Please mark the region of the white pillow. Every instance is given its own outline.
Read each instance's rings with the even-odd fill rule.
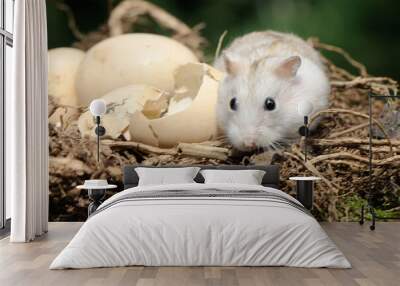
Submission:
[[[247,184],[252,185],[261,185],[264,176],[266,172],[261,170],[225,170],[205,169],[200,172],[204,178],[206,184],[213,183]]]
[[[195,183],[194,179],[201,168],[197,167],[193,167],[171,168],[156,168],[136,167],[135,170],[139,177],[138,185],[140,186],[157,185],[174,184]]]

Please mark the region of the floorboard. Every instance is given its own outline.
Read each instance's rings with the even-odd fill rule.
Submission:
[[[325,285],[332,286],[336,285],[383,286],[400,285],[399,279],[400,267],[400,222],[378,223],[376,231],[370,231],[367,225],[361,226],[356,223],[321,223],[324,229],[352,263],[353,269],[314,269],[279,267],[132,267],[77,270],[48,270],[48,266],[58,253],[63,249],[80,227],[82,223],[49,223],[49,233],[31,243],[26,244],[10,243],[8,238],[0,239],[0,285],[5,286],[30,285],[50,286],[95,285],[178,286],[184,285],[197,286],[248,286],[287,285],[312,286]]]

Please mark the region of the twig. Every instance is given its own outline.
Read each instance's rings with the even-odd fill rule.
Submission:
[[[229,150],[226,148],[210,146],[199,144],[180,143],[178,146],[178,151],[182,153],[180,154],[203,158],[217,159],[222,161],[226,161],[228,158],[229,154]]]
[[[203,54],[201,48],[207,43],[206,39],[199,35],[199,30],[203,28],[203,24],[198,25],[192,29],[184,23],[163,9],[149,2],[140,0],[124,0],[114,8],[108,20],[108,25],[110,33],[110,36],[114,36],[122,34],[130,30],[135,22],[137,22],[138,17],[148,15],[162,27],[172,30],[174,33],[173,38],[181,42],[190,48],[201,58]]]
[[[349,114],[364,118],[369,119],[369,116],[365,114],[356,111],[345,109],[338,109],[332,108],[334,109],[328,109],[322,110],[316,113],[311,117],[310,122],[310,126],[316,119],[316,118],[324,114],[332,114],[332,113],[336,114],[341,113]],[[372,119],[372,120],[378,127],[381,130],[389,144],[391,149],[391,151],[390,155],[392,155],[392,144],[390,138],[384,128],[379,121],[378,121],[373,118]]]
[[[357,77],[350,81],[332,81],[330,85],[334,87],[349,88],[361,85],[365,85],[371,83],[380,83],[387,82],[387,83],[395,85],[396,83],[395,81],[387,77]]]
[[[215,61],[219,56],[222,48],[223,41],[225,38],[228,32],[226,29],[221,35],[219,38],[216,50],[214,56],[214,63]]]
[[[169,155],[177,155],[178,151],[174,148],[166,149],[156,147],[142,143],[135,142],[131,141],[115,141],[107,139],[101,141],[101,144],[103,144],[112,148],[132,148],[137,149],[137,150],[148,154]]]
[[[340,79],[348,79],[350,80],[355,78],[357,76],[355,76],[349,72],[341,68],[334,65],[327,60],[326,59],[327,64],[332,72],[332,73],[334,77],[338,75],[340,75]]]
[[[358,69],[361,76],[366,77],[368,76],[368,73],[366,67],[362,64],[354,59],[349,53],[342,49],[342,48],[327,44],[322,43],[316,38],[312,38],[311,40],[315,48],[321,49],[337,53],[341,55],[353,66]]]
[[[389,212],[400,211],[400,206],[399,206],[397,207],[395,207],[384,211]]]
[[[315,164],[320,162],[323,161],[331,159],[352,159],[367,164],[369,163],[369,159],[365,157],[361,157],[361,156],[346,152],[342,151],[344,152],[339,152],[335,153],[322,155],[315,157],[309,161],[311,164]],[[371,165],[381,166],[390,164],[395,163],[400,163],[400,155],[396,155],[391,157],[380,160],[372,159],[371,163],[373,164]]]
[[[193,143],[179,143],[177,147],[167,149],[156,147],[142,143],[135,142],[129,141],[115,141],[106,139],[101,141],[103,145],[113,148],[133,148],[137,150],[148,154],[167,155],[185,155],[195,157],[211,159],[217,159],[222,161],[226,161],[230,153],[229,149],[225,148]]]
[[[296,145],[294,145],[292,149],[293,149],[293,151],[297,156],[288,152],[284,152],[284,154],[291,156],[288,154],[294,155],[293,159],[294,158],[300,162],[311,172],[318,177],[319,177],[331,188],[337,193],[340,188],[340,186],[339,186],[327,179],[316,169],[311,161],[312,160],[310,160],[306,162],[299,158],[304,158],[304,154],[298,149]]]
[[[353,169],[358,171],[363,168],[365,168],[365,165],[362,165],[356,162],[349,160],[332,160],[330,159],[326,161],[331,164],[343,164],[347,165]]]
[[[309,143],[313,145],[324,146],[333,146],[331,147],[340,146],[347,146],[362,145],[366,145],[370,144],[368,139],[364,139],[348,137],[342,137],[344,138],[332,139],[309,139]],[[372,141],[372,145],[383,146],[387,145],[394,146],[400,146],[400,140],[392,141],[373,139]]]
[[[342,131],[336,132],[332,132],[329,136],[328,134],[328,138],[336,138],[346,134],[351,133],[357,130],[362,129],[369,126],[369,123],[367,122],[350,128],[348,128]]]
[[[381,153],[390,153],[390,147],[386,146],[381,146],[383,147],[372,147],[372,151],[374,154]],[[364,151],[369,151],[369,146],[367,145],[359,145],[357,148]],[[396,146],[395,144],[394,146],[394,151],[395,153],[399,153],[400,151],[400,145]]]
[[[75,17],[71,8],[67,5],[58,1],[54,1],[55,5],[56,5],[57,9],[65,13],[66,17],[67,15],[68,26],[75,37],[76,38],[79,40],[83,40],[85,38],[85,34],[82,33],[79,29],[77,25]]]
[[[77,159],[66,157],[54,157],[50,156],[49,161],[49,165],[50,173],[55,174],[61,174],[65,175],[66,173],[83,174],[90,174],[93,170],[83,162]]]
[[[113,36],[119,35],[125,33],[124,28],[122,24],[124,16],[132,17],[136,17],[141,15],[148,14],[152,16],[160,25],[168,28],[174,31],[179,34],[188,35],[193,31],[185,24],[164,10],[157,6],[151,3],[139,0],[126,0],[121,2],[118,6],[116,6],[112,12],[108,21],[108,25],[110,29],[110,35]]]

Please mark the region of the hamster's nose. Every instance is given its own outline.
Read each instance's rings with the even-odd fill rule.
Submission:
[[[256,144],[252,138],[245,138],[243,142],[244,147],[248,149],[252,149],[256,148]]]

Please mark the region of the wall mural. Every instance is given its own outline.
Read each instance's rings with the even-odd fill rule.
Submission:
[[[160,165],[225,164],[279,164],[281,168],[282,188],[285,192],[293,193],[294,182],[288,180],[290,176],[313,175],[323,179],[316,184],[313,214],[320,220],[354,221],[359,219],[361,205],[366,203],[369,178],[368,167],[368,92],[387,96],[397,94],[398,83],[390,78],[370,76],[366,67],[340,48],[322,43],[316,38],[308,39],[306,43],[287,35],[271,33],[267,36],[274,42],[273,49],[279,50],[279,45],[292,44],[312,59],[311,63],[299,61],[299,57],[290,57],[280,63],[245,62],[235,58],[235,46],[227,49],[221,36],[216,63],[204,56],[206,40],[197,28],[192,28],[159,7],[145,1],[123,1],[112,9],[107,24],[83,36],[78,36],[79,40],[70,46],[49,49],[50,219],[54,221],[86,220],[88,200],[86,191],[75,188],[86,179],[104,178],[122,188],[122,166],[129,164]],[[372,103],[373,121],[373,186],[375,191],[372,200],[380,217],[394,217],[400,214],[400,175],[398,171],[400,159],[400,122],[399,99],[377,100]],[[291,80],[301,65],[310,68],[310,83],[301,87],[305,97],[292,102],[288,94],[278,100],[273,92]],[[107,105],[107,113],[100,119],[107,132],[101,139],[100,160],[97,162],[96,125],[88,107],[93,99],[103,99]],[[306,144],[308,160],[304,160],[305,140],[298,134],[303,118],[298,105],[305,100],[312,103],[311,132]],[[150,24],[171,33],[167,35],[152,33],[132,33],[132,28],[144,18],[151,19]],[[345,70],[326,58],[326,53],[336,53],[347,61],[352,70]],[[236,48],[255,52],[252,47],[260,38],[254,34],[242,39],[245,44]],[[263,96],[261,107],[245,96]],[[251,87],[255,95],[230,94]],[[78,32],[72,15],[68,12],[70,28]],[[277,72],[284,79],[279,83],[270,75]],[[246,109],[248,115],[240,117],[235,111]],[[310,46],[322,53],[321,59]],[[248,78],[245,83],[237,78]]]

